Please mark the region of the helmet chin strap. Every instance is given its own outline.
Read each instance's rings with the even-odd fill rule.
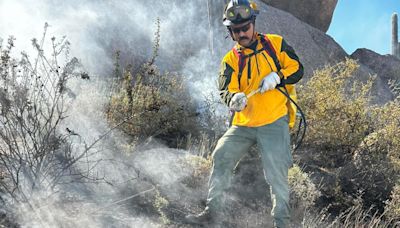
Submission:
[[[255,17],[251,20],[253,20],[252,24],[253,22],[253,32],[251,40],[254,42],[254,37],[256,32],[255,27]]]
[[[235,41],[232,30],[230,27],[230,26],[227,27],[230,37],[231,37],[233,41]]]

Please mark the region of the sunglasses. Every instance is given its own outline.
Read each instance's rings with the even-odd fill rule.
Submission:
[[[242,20],[246,20],[248,19],[252,16],[252,12],[250,7],[242,5],[238,5],[238,6],[231,7],[231,8],[227,10],[226,15],[227,19],[231,21],[235,21],[235,20],[239,19],[239,16]]]
[[[241,31],[245,33],[249,30],[251,26],[251,22],[249,23],[247,23],[247,24],[237,28],[231,28],[231,31],[236,34],[239,34]]]

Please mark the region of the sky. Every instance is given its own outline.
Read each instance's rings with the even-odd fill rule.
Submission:
[[[393,13],[397,11],[398,17],[400,13],[400,0],[339,0],[334,13],[331,25],[327,33],[332,37],[343,47],[348,54],[352,54],[357,48],[366,48],[374,51],[380,54],[391,54],[391,18]]]

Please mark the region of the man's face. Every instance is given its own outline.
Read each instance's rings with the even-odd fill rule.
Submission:
[[[237,25],[232,25],[231,28],[232,34],[234,38],[234,40],[238,42],[241,46],[247,47],[253,42],[254,26],[251,20]]]

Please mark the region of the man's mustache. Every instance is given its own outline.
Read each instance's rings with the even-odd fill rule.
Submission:
[[[244,40],[248,40],[248,37],[240,37],[239,40],[240,41]]]

